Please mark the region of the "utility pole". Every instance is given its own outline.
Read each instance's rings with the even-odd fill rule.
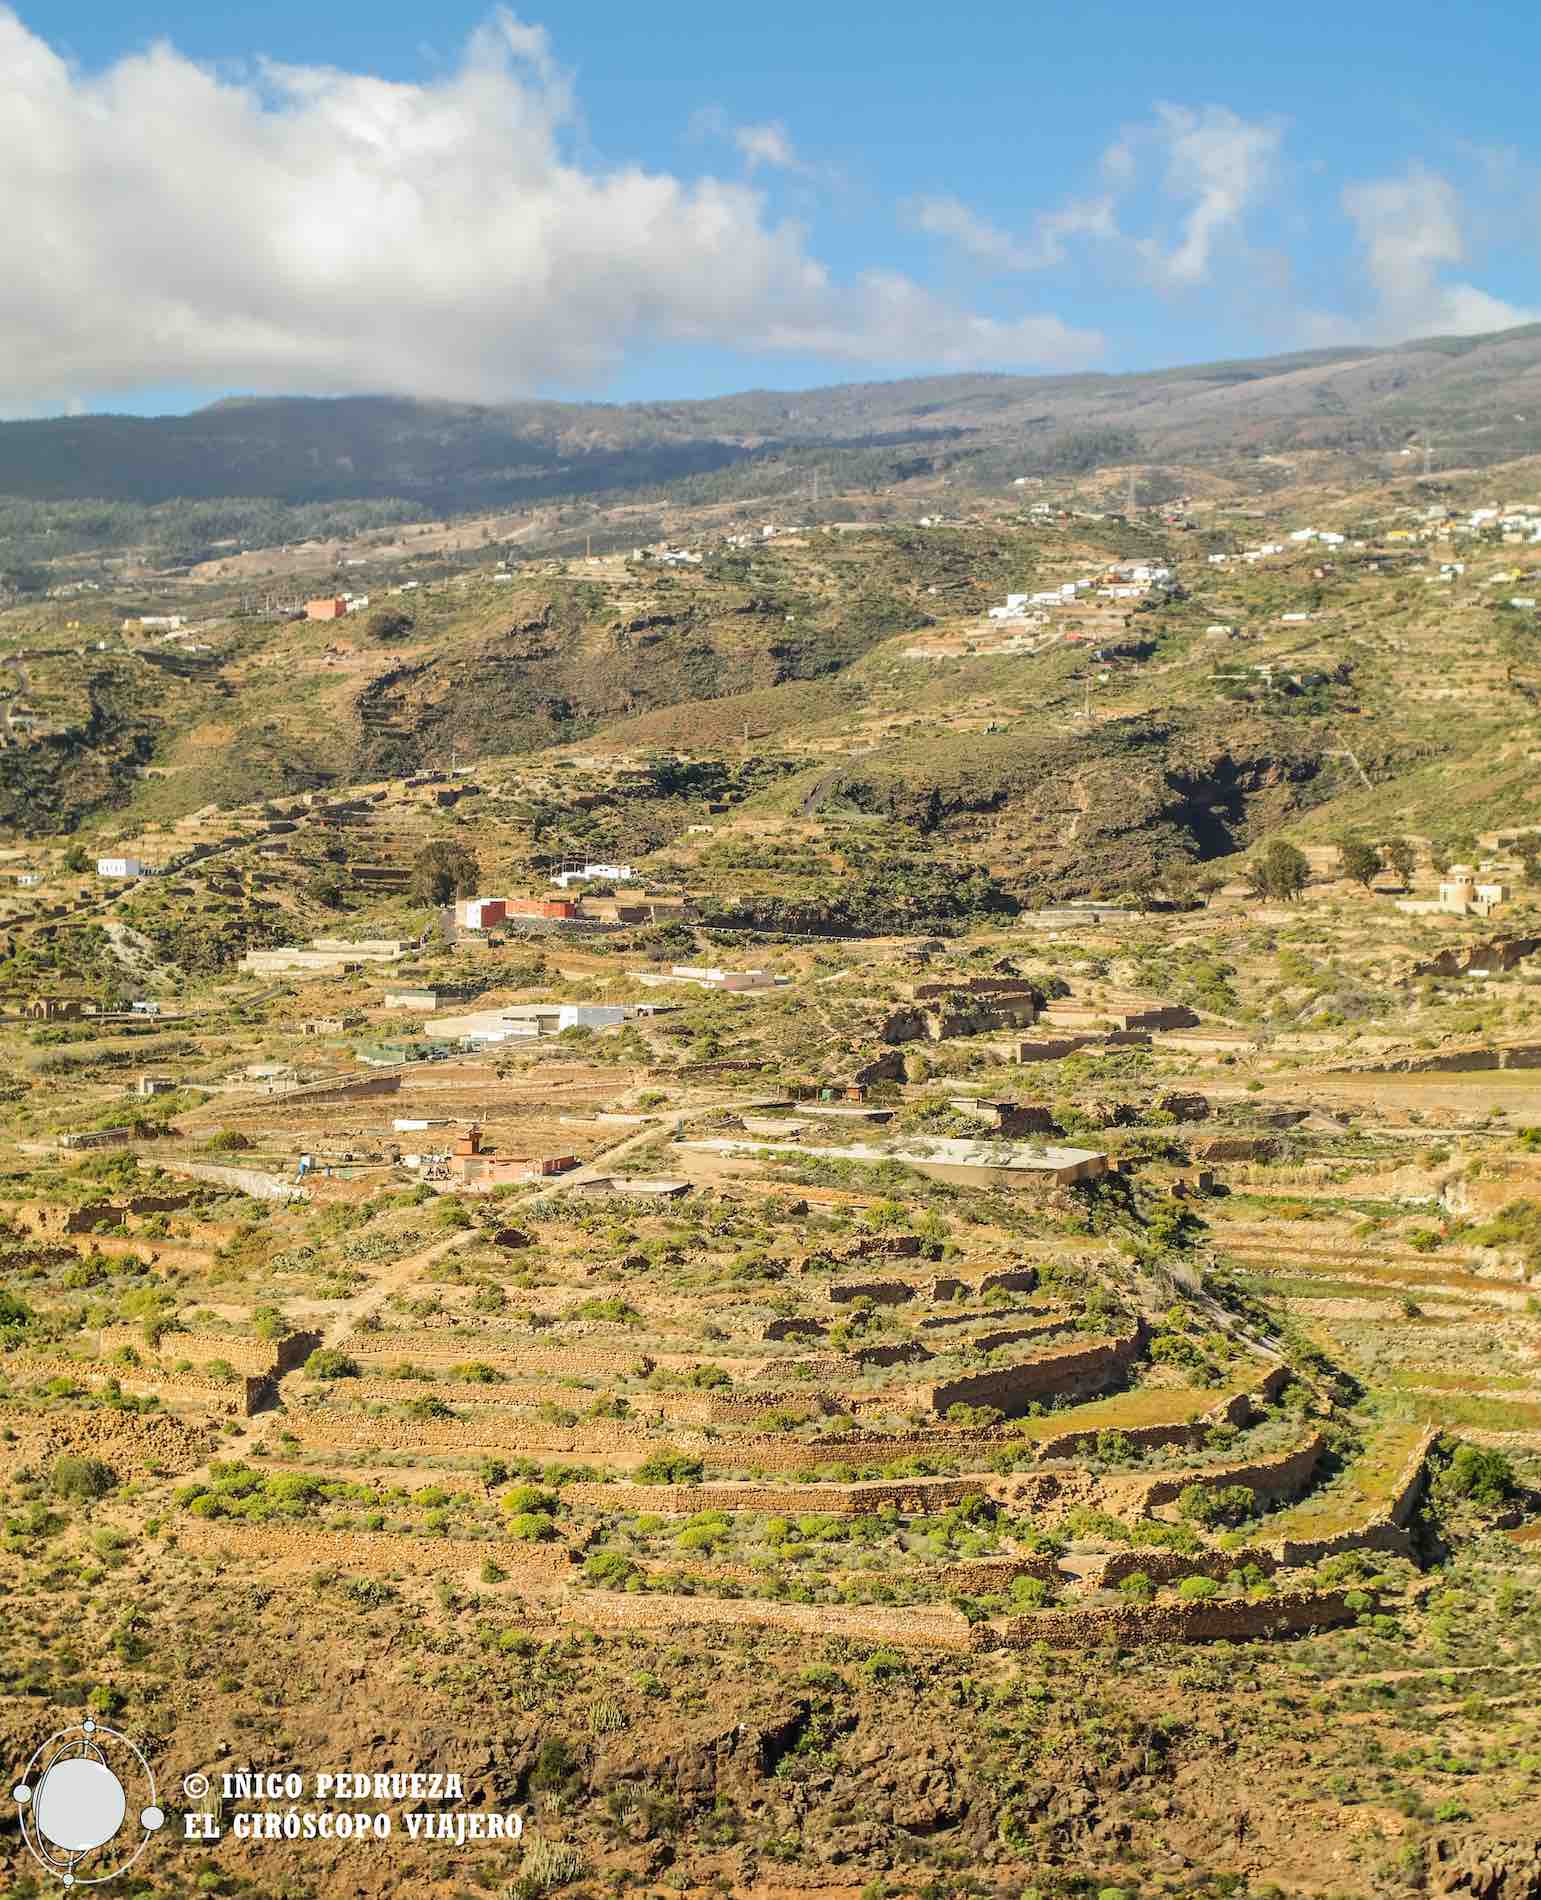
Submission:
[[[1432,443],[1430,434],[1426,426],[1424,437],[1423,454],[1423,475],[1426,480],[1431,473],[1432,461]]]

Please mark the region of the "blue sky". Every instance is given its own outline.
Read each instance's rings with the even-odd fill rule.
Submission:
[[[431,12],[389,4],[21,5],[0,3],[0,195],[26,265],[0,293],[0,414],[187,408],[231,390],[331,393],[368,388],[479,401],[534,394],[622,401],[957,369],[1114,370],[1528,322],[1541,313],[1541,163],[1534,106],[1533,9],[1514,0],[1299,5],[1275,16],[1194,0],[1088,0],[1074,6],[786,3],[760,13],[684,0],[657,12],[595,0],[544,11],[444,3]]]

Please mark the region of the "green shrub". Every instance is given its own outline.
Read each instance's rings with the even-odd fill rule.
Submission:
[[[587,1559],[584,1565],[584,1576],[587,1581],[612,1590],[624,1589],[632,1580],[640,1575],[638,1566],[621,1552],[607,1550],[595,1553]]]
[[[511,1515],[507,1527],[507,1536],[519,1541],[552,1541],[556,1535],[556,1528],[550,1516],[542,1512],[527,1512]]]
[[[558,1508],[558,1497],[553,1493],[528,1484],[516,1487],[506,1494],[502,1501],[502,1509],[513,1515],[536,1513],[554,1516]]]
[[[1177,1500],[1178,1513],[1183,1518],[1206,1528],[1235,1527],[1254,1515],[1256,1508],[1256,1494],[1248,1487],[1241,1485],[1209,1487],[1196,1482],[1184,1487]]]
[[[358,1364],[348,1354],[337,1348],[317,1348],[306,1359],[304,1368],[307,1376],[317,1379],[334,1379],[359,1376]]]
[[[117,1477],[111,1466],[96,1458],[64,1454],[55,1459],[50,1483],[55,1495],[64,1498],[85,1501],[99,1499],[116,1487]]]
[[[636,1480],[641,1483],[665,1485],[696,1483],[701,1481],[704,1470],[703,1460],[673,1448],[660,1448],[648,1457],[635,1473]]]
[[[1434,1479],[1435,1497],[1443,1501],[1458,1499],[1466,1500],[1485,1510],[1500,1510],[1512,1500],[1518,1488],[1512,1464],[1503,1451],[1467,1443],[1457,1444]]]

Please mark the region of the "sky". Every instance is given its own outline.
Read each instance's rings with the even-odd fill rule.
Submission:
[[[924,0],[784,0],[776,9],[676,0],[659,9],[595,0],[525,11],[446,0],[429,10],[390,0],[199,0],[0,3],[0,416],[182,412],[226,394],[395,393],[460,401],[672,399],[929,373],[1117,371],[1449,333],[1478,334],[1541,319],[1541,144],[1535,109],[1534,0],[1299,1],[1278,15],[1216,0]]]

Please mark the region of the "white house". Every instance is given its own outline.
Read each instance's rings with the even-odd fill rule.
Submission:
[[[117,879],[132,879],[144,875],[144,867],[140,859],[127,857],[102,857],[96,861],[96,872],[99,877]]]

